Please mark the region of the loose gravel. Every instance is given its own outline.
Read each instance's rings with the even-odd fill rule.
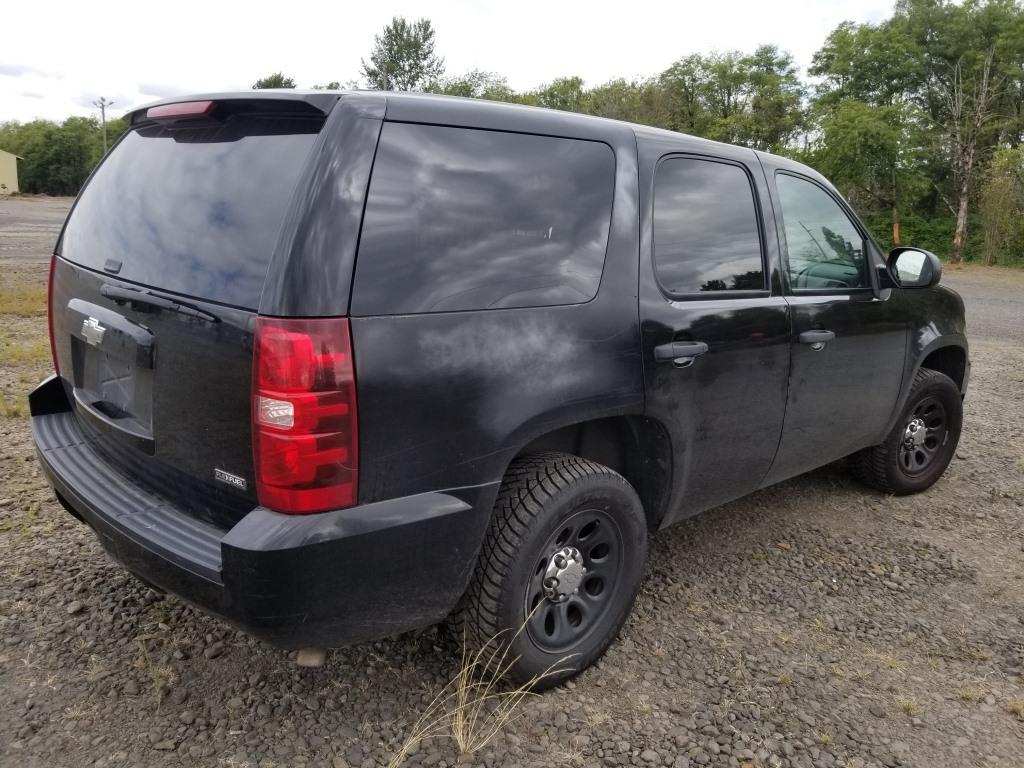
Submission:
[[[528,700],[520,718],[480,752],[460,758],[451,740],[432,737],[413,746],[408,766],[726,766],[739,767],[1014,766],[1024,765],[1024,569],[1024,341],[1000,329],[1019,329],[1024,315],[1024,274],[949,270],[945,282],[999,295],[1005,315],[978,317],[971,303],[973,370],[962,443],[950,471],[930,492],[895,499],[858,487],[837,464],[714,510],[656,536],[647,578],[631,620],[604,659],[569,685]],[[321,669],[299,669],[288,654],[265,646],[169,597],[157,594],[107,560],[92,534],[57,506],[34,459],[24,418],[0,420],[0,766],[320,766],[362,768],[385,765],[410,734],[417,717],[458,668],[460,649],[444,632],[434,629],[331,652]],[[22,387],[46,374],[47,362],[0,363],[4,389]],[[3,280],[37,286],[45,279],[45,261],[5,268]],[[46,338],[42,319],[29,331]]]

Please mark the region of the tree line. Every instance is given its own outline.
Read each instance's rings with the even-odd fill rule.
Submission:
[[[843,22],[827,36],[803,79],[791,55],[768,43],[751,52],[729,51],[686,55],[658,74],[588,86],[579,75],[561,76],[530,90],[516,91],[500,73],[476,70],[460,74],[447,73],[430,20],[396,18],[376,36],[359,81],[318,83],[313,88],[359,87],[430,92],[561,109],[641,123],[790,156],[822,171],[846,194],[882,245],[916,244],[957,262],[963,259],[1009,264],[1024,264],[1024,11],[1015,0],[897,0],[891,17],[877,24]],[[73,194],[101,153],[97,120],[71,117],[61,125],[44,121],[0,124],[0,147],[23,156],[22,189],[53,194]],[[255,82],[253,88],[295,88],[294,79],[279,71]],[[111,136],[125,129],[115,121]]]

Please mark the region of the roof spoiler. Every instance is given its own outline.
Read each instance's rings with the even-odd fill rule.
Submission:
[[[129,112],[126,117],[130,125],[135,126],[152,122],[175,122],[208,118],[217,109],[227,108],[232,112],[269,113],[303,113],[324,117],[328,115],[343,94],[339,92],[278,90],[261,90],[257,91],[204,94],[169,98],[144,105]]]

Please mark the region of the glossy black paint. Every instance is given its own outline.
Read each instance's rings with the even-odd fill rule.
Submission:
[[[757,220],[758,232],[748,233],[745,217],[736,221],[745,243],[761,241],[759,265],[768,279],[769,290],[706,292],[677,297],[669,296],[656,278],[653,265],[655,171],[661,162],[672,162],[677,158],[714,158],[729,161],[747,175],[757,212],[769,205],[767,187],[754,152],[664,132],[646,131],[638,135],[641,198],[640,305],[647,414],[661,422],[671,436],[673,448],[672,491],[663,525],[757,489],[770,466],[779,442],[784,414],[789,362],[789,309],[781,294],[777,243]],[[670,341],[706,342],[709,350],[684,368],[656,359],[655,348]],[[680,206],[680,216],[693,216],[703,210]],[[722,240],[733,241],[738,235],[723,232]],[[725,218],[716,217],[707,224],[721,226]],[[667,216],[670,208],[658,206]]]
[[[622,124],[510,109],[508,126],[488,109],[469,104],[437,120],[449,124],[470,120],[489,130],[500,128],[604,142],[615,152],[615,184],[610,235],[599,291],[593,300],[577,305],[387,316],[359,316],[351,318],[360,412],[360,499],[363,503],[445,487],[498,481],[517,452],[535,438],[565,426],[597,418],[643,413],[643,396],[636,291],[638,226],[636,144],[631,130]],[[395,100],[399,118],[410,119],[409,106],[422,104],[429,120],[436,100],[414,96]]]
[[[964,391],[969,376],[962,301],[946,288],[901,289],[889,277],[883,257],[866,238],[869,289],[800,291],[787,276],[787,246],[775,178],[778,171],[804,176],[834,195],[829,183],[805,166],[768,155],[673,133],[560,112],[413,94],[266,94],[267,99],[307,100],[328,115],[278,233],[259,301],[259,313],[276,316],[350,316],[358,391],[360,472],[358,507],[310,516],[285,516],[257,507],[252,493],[213,482],[213,468],[219,467],[253,484],[249,408],[254,312],[152,287],[163,297],[186,303],[198,312],[123,300],[137,285],[107,272],[56,262],[54,312],[61,377],[43,384],[31,397],[34,431],[44,466],[66,506],[96,529],[107,547],[137,573],[282,646],[333,645],[380,636],[438,620],[455,605],[470,576],[502,476],[518,453],[555,446],[612,464],[632,480],[647,503],[650,525],[664,525],[878,442],[900,411],[915,371],[923,363],[951,373]],[[614,187],[604,264],[596,296],[576,304],[418,313],[364,305],[359,291],[386,296],[391,276],[360,271],[364,210],[381,136],[391,123],[457,127],[599,142],[614,155]],[[674,294],[658,282],[653,263],[655,168],[679,157],[708,159],[740,169],[749,181],[765,282],[737,290]],[[85,342],[73,303],[107,312],[120,333],[109,343],[133,343],[144,360],[151,333],[153,396],[150,455],[130,435],[95,428],[75,405],[73,350]],[[155,543],[116,523],[133,510],[97,491],[88,479],[88,462],[73,470],[46,457],[67,445],[46,442],[58,416],[88,453],[121,478],[122,492],[163,498],[166,520],[197,520],[207,527],[219,558],[215,578],[201,580]],[[251,100],[252,94],[226,94],[210,98]]]
[[[84,436],[95,448],[132,477],[142,478],[166,498],[188,505],[198,517],[227,527],[255,505],[250,422],[250,388],[254,313],[194,299],[189,302],[203,310],[203,316],[194,316],[158,307],[121,304],[103,294],[103,286],[134,287],[113,276],[88,270],[58,258],[54,270],[52,317],[60,378],[82,421]],[[90,394],[81,361],[93,348],[82,337],[83,317],[96,316],[106,328],[102,345],[118,344],[128,333],[116,333],[120,327],[135,334],[133,356],[140,356],[149,345],[152,362],[134,377],[136,381],[149,380],[148,392],[138,393],[137,411],[148,413],[147,435],[131,429],[136,419],[112,419],[77,402]],[[242,491],[214,480],[214,467],[244,478],[250,490]]]
[[[787,268],[780,269],[791,311],[792,333],[789,384],[782,439],[765,484],[774,483],[845,456],[861,448],[878,443],[889,429],[893,403],[898,399],[903,380],[909,325],[897,302],[880,298],[878,288],[824,289],[801,289],[791,285]],[[824,191],[831,192],[863,236],[867,257],[876,268],[885,261],[865,230],[823,177],[800,165],[784,159],[760,155],[768,182],[781,252],[786,253],[786,238],[782,207],[775,182],[780,172],[819,183]],[[821,348],[800,341],[800,334],[812,330],[829,330],[836,336]],[[867,269],[869,281],[877,278],[876,269]]]
[[[280,647],[294,648],[355,642],[434,623],[444,618],[461,594],[481,536],[480,496],[494,496],[491,488],[465,488],[396,499],[353,509],[292,518],[256,507],[227,531],[194,517],[194,510],[167,501],[142,481],[125,476],[86,441],[58,377],[45,381],[31,396],[33,438],[43,470],[66,509],[93,529],[106,552],[148,583],[173,593]]]
[[[261,314],[273,316],[335,316],[348,314],[352,278],[367,187],[385,110],[385,99],[372,94],[345,94],[332,110],[311,158],[303,181],[299,184],[278,240],[275,256],[270,264],[259,308]]]

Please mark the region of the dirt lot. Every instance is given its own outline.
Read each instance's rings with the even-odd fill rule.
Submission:
[[[835,465],[707,513],[658,536],[643,592],[623,635],[598,666],[564,688],[527,701],[524,717],[464,764],[487,766],[1024,766],[1024,410],[1024,272],[949,269],[945,282],[963,292],[968,304],[974,370],[961,447],[946,477],[927,494],[897,500],[860,488]],[[0,764],[22,766],[374,766],[388,763],[424,706],[457,667],[458,649],[436,629],[333,652],[322,670],[299,670],[288,657],[146,588],[107,560],[91,534],[58,507],[34,462],[22,401],[26,390],[49,370],[43,303],[46,258],[67,202],[0,200],[0,290],[6,313],[0,317],[0,639]],[[451,742],[436,738],[419,744],[408,765],[454,765],[458,758]]]

